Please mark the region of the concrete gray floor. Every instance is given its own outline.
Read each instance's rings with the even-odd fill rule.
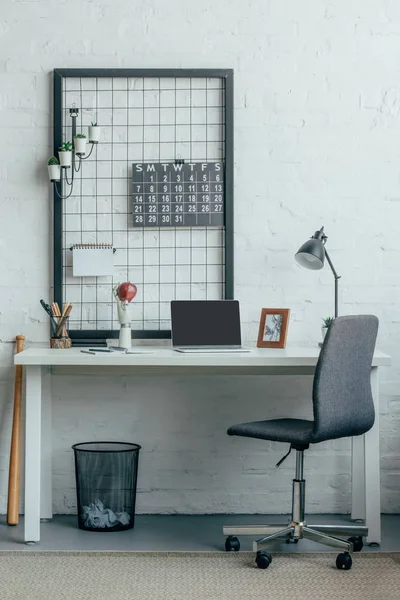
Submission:
[[[81,531],[77,528],[77,517],[56,515],[52,521],[41,525],[41,542],[32,546],[25,545],[23,541],[23,517],[17,527],[7,527],[5,516],[0,519],[0,550],[53,551],[223,551],[225,538],[222,533],[222,525],[238,524],[287,523],[288,517],[280,515],[142,515],[137,516],[134,530],[110,533]],[[365,547],[365,551],[400,551],[400,515],[382,515],[382,543],[380,547]],[[271,552],[316,552],[339,551],[302,539],[298,544],[288,544],[279,542],[270,546]],[[308,522],[331,524],[352,524],[348,516],[334,515],[313,515],[308,518]],[[251,551],[253,538],[249,536],[241,538],[241,550]]]

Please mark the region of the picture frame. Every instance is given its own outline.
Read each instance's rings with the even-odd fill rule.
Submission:
[[[257,345],[258,348],[285,348],[287,336],[289,319],[290,313],[290,309],[278,308],[263,308],[261,313]]]

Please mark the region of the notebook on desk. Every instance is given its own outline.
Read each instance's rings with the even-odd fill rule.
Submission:
[[[172,343],[173,349],[179,352],[192,353],[250,352],[250,350],[241,346],[241,337],[239,303],[235,300],[209,300],[204,301],[171,301],[171,317]]]

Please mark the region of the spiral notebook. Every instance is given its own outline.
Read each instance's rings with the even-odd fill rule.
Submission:
[[[114,250],[112,245],[104,244],[77,244],[72,246],[73,258],[73,277],[91,277],[112,276],[114,273]]]

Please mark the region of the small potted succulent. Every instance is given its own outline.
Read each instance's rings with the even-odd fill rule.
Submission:
[[[323,323],[321,330],[322,330],[322,338],[324,341],[327,332],[334,319],[334,318],[330,316],[322,319]]]
[[[85,134],[79,133],[74,136],[74,145],[75,153],[78,155],[82,155],[86,153],[86,147],[87,139]]]
[[[96,120],[95,122],[91,122],[91,126],[89,126],[89,143],[97,144],[99,142],[100,136],[100,130],[101,130],[100,126],[98,126]]]
[[[59,156],[60,166],[64,168],[67,168],[71,166],[72,156],[72,143],[70,142],[64,142],[60,148],[59,146],[59,150],[58,152]]]
[[[60,179],[60,165],[58,159],[54,156],[53,156],[48,159],[48,172],[49,178],[51,182],[59,181]]]

